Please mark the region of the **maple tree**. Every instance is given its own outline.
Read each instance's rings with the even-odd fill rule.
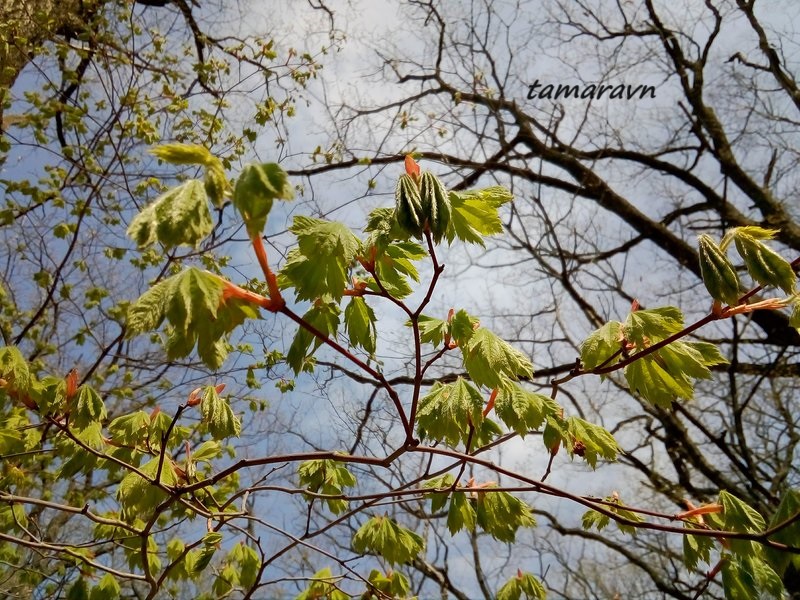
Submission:
[[[315,369],[315,355],[323,345],[379,388],[402,427],[399,443],[383,456],[328,449],[296,453],[270,452],[267,439],[245,457],[236,457],[230,440],[247,433],[247,411],[235,411],[222,383],[210,382],[173,404],[173,410],[133,411],[110,416],[102,396],[88,384],[78,385],[74,371],[64,379],[40,373],[13,345],[0,349],[0,393],[10,415],[0,433],[6,466],[0,500],[4,559],[13,565],[24,551],[40,552],[56,564],[73,565],[68,598],[114,598],[126,587],[152,598],[214,574],[201,598],[270,593],[269,566],[288,551],[313,550],[321,567],[298,598],[402,598],[414,595],[403,567],[425,555],[425,537],[380,509],[383,503],[416,498],[444,517],[449,533],[480,530],[501,542],[514,543],[521,530],[537,526],[533,510],[519,492],[553,496],[584,508],[583,527],[601,530],[613,523],[626,535],[645,529],[683,537],[686,568],[708,563],[710,581],[719,573],[728,598],[783,595],[781,574],[800,553],[800,493],[788,491],[773,514],[764,515],[723,489],[716,501],[675,514],[624,504],[618,494],[603,498],[577,495],[507,466],[487,452],[518,438],[532,451],[546,454],[551,465],[560,453],[598,469],[623,451],[607,429],[569,413],[558,401],[560,390],[577,377],[622,372],[632,390],[656,406],[691,399],[695,381],[712,376],[709,368],[727,361],[714,344],[686,339],[697,329],[716,320],[794,305],[792,323],[799,325],[794,267],[767,245],[776,232],[753,226],[732,229],[719,243],[702,236],[702,266],[712,308],[706,317],[687,326],[677,307],[642,309],[634,304],[625,322],[611,321],[587,337],[573,370],[553,383],[549,396],[526,388],[535,370],[529,357],[480,324],[465,308],[453,309],[444,320],[425,314],[445,268],[437,258],[437,237],[452,244],[477,243],[499,231],[499,211],[513,196],[500,187],[447,192],[439,180],[423,186],[430,172],[398,182],[395,207],[371,212],[362,238],[341,223],[297,215],[290,230],[298,242],[279,266],[271,263],[261,236],[275,202],[293,199],[293,186],[277,164],[249,165],[231,185],[221,164],[204,148],[173,143],[153,150],[162,161],[175,164],[196,163],[204,168],[204,179],[190,179],[163,193],[132,221],[127,231],[143,252],[156,243],[166,249],[197,245],[208,233],[209,204],[232,204],[244,225],[264,279],[237,284],[220,273],[189,267],[157,282],[127,309],[127,337],[157,334],[171,360],[195,354],[212,370],[221,367],[232,348],[229,334],[264,311],[293,322],[298,327],[284,360],[296,375]],[[407,318],[414,386],[402,395],[375,360],[381,302],[396,306]],[[297,532],[283,531],[247,507],[250,497],[299,493],[319,520]],[[55,492],[47,497],[29,496],[26,472],[37,467],[54,481],[105,471],[109,484],[80,506]],[[89,539],[52,540],[42,536],[30,515],[42,508],[86,519],[93,526]],[[409,482],[398,486],[360,480],[352,471],[361,464],[390,469],[408,456],[428,457]],[[544,598],[547,590],[536,574],[520,570],[498,588],[498,599]],[[426,385],[426,373],[445,356],[458,356],[464,375]],[[334,527],[353,531],[350,547],[333,554],[314,541]],[[292,474],[268,485],[257,468],[281,464],[291,466]],[[735,248],[744,271],[754,280],[748,291],[728,253]],[[268,531],[285,539],[273,552],[262,543]],[[357,556],[374,556],[369,572],[350,565]],[[751,303],[754,294],[776,290],[786,293]],[[481,467],[482,479],[465,478],[466,468]],[[407,175],[419,175],[416,162],[406,159]],[[426,281],[417,265],[429,262]],[[422,289],[421,299],[412,300],[415,285]],[[309,307],[301,317],[295,308],[307,303]]]

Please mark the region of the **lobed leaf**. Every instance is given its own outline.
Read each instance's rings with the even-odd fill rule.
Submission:
[[[479,424],[483,418],[482,412],[484,400],[478,389],[460,376],[455,382],[448,384],[435,383],[427,394],[420,399],[417,417],[417,425],[420,436],[425,439],[446,440],[451,446],[455,446],[462,440],[466,443],[469,436],[469,426]]]
[[[622,323],[618,321],[612,321],[591,333],[581,346],[580,355],[584,369],[589,370],[602,366],[610,366],[619,361],[622,355],[620,351],[624,340]]]
[[[469,243],[485,245],[483,240],[485,236],[501,233],[504,229],[498,213],[499,207],[514,199],[509,190],[498,185],[480,190],[472,190],[461,192],[450,191],[449,196],[452,210],[450,223],[445,235],[451,245],[456,238]]]
[[[395,521],[387,516],[372,518],[359,528],[352,540],[353,549],[357,552],[363,554],[371,553],[381,557],[391,564],[403,564],[412,560],[424,550],[424,541],[421,536],[401,526]]]
[[[505,380],[499,389],[495,402],[495,411],[498,417],[509,427],[515,430],[519,435],[523,437],[532,430],[539,429],[545,421],[546,417],[557,413],[561,409],[549,396],[528,391],[515,382]]]
[[[477,524],[495,539],[504,542],[511,543],[515,542],[517,530],[522,527],[533,527],[536,523],[530,507],[521,500],[507,492],[492,491],[492,487],[485,487],[477,492],[476,517]]]
[[[332,460],[310,460],[302,463],[297,470],[300,478],[300,484],[312,492],[335,496],[343,494],[345,488],[356,486],[356,478],[350,473],[345,464]],[[328,507],[334,514],[343,514],[347,509],[349,504],[346,500],[339,498],[324,499]]]
[[[215,440],[220,440],[232,437],[238,437],[241,432],[241,422],[234,413],[227,398],[220,397],[215,386],[206,386],[203,390],[201,397],[200,410],[203,422],[208,426],[209,432]]]
[[[294,287],[297,300],[314,300],[323,296],[328,296],[336,301],[341,299],[348,283],[347,273],[361,246],[357,237],[344,224],[301,216],[296,216],[290,229],[298,238],[298,247],[291,250],[279,276],[279,285],[283,288]]]
[[[489,388],[500,388],[505,378],[514,379],[521,377],[529,378],[533,376],[533,365],[525,355],[487,329],[479,326],[462,347],[464,365],[470,377],[476,384],[485,386]]]
[[[195,247],[212,231],[213,227],[205,186],[200,180],[191,179],[164,193],[139,213],[132,221],[127,230],[127,235],[135,241],[141,250],[158,242],[168,249],[184,245]]]
[[[520,571],[517,576],[509,580],[501,587],[496,596],[496,600],[519,600],[524,596],[526,600],[546,600],[546,590],[540,581],[532,573],[525,573]]]

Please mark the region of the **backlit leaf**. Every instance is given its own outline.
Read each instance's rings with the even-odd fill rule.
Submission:
[[[473,334],[462,348],[464,365],[471,379],[477,384],[492,388],[500,387],[504,377],[511,379],[522,377],[529,378],[533,376],[533,366],[529,359],[522,353],[487,329],[480,326]]]
[[[242,171],[235,184],[233,196],[233,204],[242,217],[250,238],[262,235],[266,224],[267,217],[275,199],[291,200],[294,196],[294,191],[284,170],[278,165],[273,163],[247,165]]]
[[[581,359],[584,369],[589,370],[602,366],[611,366],[620,360],[623,337],[622,323],[615,321],[611,321],[592,333],[583,343],[580,350]]]
[[[323,296],[328,296],[337,301],[341,299],[348,283],[348,270],[360,249],[360,241],[345,224],[300,216],[296,216],[289,230],[297,236],[298,246],[291,250],[279,276],[279,283],[283,288],[294,287],[297,300],[314,300]]]
[[[460,376],[455,382],[448,384],[435,383],[427,394],[420,399],[417,417],[418,430],[422,439],[445,440],[452,446],[456,446],[462,439],[466,443],[470,424],[478,424],[483,418],[482,413],[484,398],[476,388]]]
[[[421,536],[399,525],[395,520],[384,515],[372,518],[359,528],[353,537],[352,542],[353,548],[356,552],[364,554],[374,554],[381,557],[391,564],[403,564],[412,560],[424,550],[424,541]]]
[[[452,210],[450,223],[445,236],[450,244],[457,238],[466,242],[484,245],[483,237],[501,233],[503,228],[498,212],[499,207],[513,199],[508,189],[498,186],[478,190],[472,190],[460,192],[452,191],[449,194]]]
[[[354,296],[350,301],[345,309],[344,316],[345,326],[352,346],[360,346],[370,355],[374,354],[376,347],[376,317],[374,311],[365,301],[362,297]]]
[[[208,204],[208,200],[204,185],[201,181],[193,179],[185,182],[161,195],[138,214],[132,221],[126,233],[135,241],[140,249],[159,242],[167,249],[183,245],[196,247],[214,229]]]

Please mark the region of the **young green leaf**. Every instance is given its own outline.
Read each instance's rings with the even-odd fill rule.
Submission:
[[[451,496],[447,519],[447,525],[449,530],[452,535],[463,529],[471,532],[474,531],[477,524],[477,517],[476,502],[468,497],[465,492],[454,492]]]
[[[214,386],[206,386],[202,392],[200,408],[203,422],[207,424],[211,436],[216,440],[221,440],[230,437],[238,437],[241,432],[241,423],[238,417],[234,413],[227,398],[221,398]]]
[[[431,479],[425,482],[424,487],[438,489],[446,489],[451,488],[455,480],[454,476],[450,474],[447,474]],[[431,511],[435,512],[441,510],[446,504],[450,494],[450,492],[438,492],[429,494],[431,501]]]
[[[751,600],[755,598],[763,599],[772,598],[779,600],[785,598],[785,591],[782,580],[769,565],[757,556],[753,555],[736,556],[728,555],[722,564],[722,582],[726,600]]]
[[[497,388],[501,386],[504,377],[511,379],[522,377],[529,378],[533,376],[533,365],[525,355],[487,329],[480,326],[473,334],[462,348],[464,365],[470,377],[477,385],[481,385],[491,388]]]
[[[71,421],[78,429],[83,429],[91,423],[104,421],[107,415],[104,402],[98,393],[94,389],[87,385],[81,385],[77,392],[77,400],[75,408],[71,414]]]
[[[582,525],[585,530],[595,528],[599,531],[608,526],[612,519],[607,515],[594,510],[589,510],[582,516]],[[629,521],[642,522],[643,519],[636,513],[625,508],[616,496],[609,496],[604,499],[610,503],[605,506],[619,516]],[[627,534],[635,535],[637,529],[633,526],[615,521],[620,531]]]
[[[357,552],[363,554],[371,553],[381,557],[391,564],[403,564],[412,560],[424,550],[424,541],[421,536],[401,526],[395,521],[387,516],[372,517],[357,531],[352,540],[353,549]]]
[[[441,345],[448,330],[449,326],[446,321],[423,315],[419,315],[418,324],[420,332],[421,343],[429,343],[436,347]]]
[[[203,182],[193,179],[185,182],[161,195],[138,214],[132,221],[126,234],[133,239],[141,250],[159,241],[167,249],[185,245],[196,247],[212,231],[213,227],[206,191]]]
[[[343,495],[345,488],[356,486],[356,478],[351,474],[343,463],[331,460],[309,460],[300,464],[298,471],[301,485],[306,487],[311,492],[334,496]],[[334,514],[341,514],[347,510],[349,502],[340,498],[324,499],[328,507]]]
[[[624,326],[625,339],[635,343],[641,349],[667,338],[683,329],[683,316],[680,310],[671,306],[667,306],[654,309],[632,311],[629,315]]]
[[[298,330],[286,356],[286,362],[294,371],[296,375],[307,369],[311,364],[310,359],[323,342],[317,337],[302,326]],[[319,300],[304,314],[303,320],[313,326],[321,333],[331,338],[335,337],[339,324],[340,309],[337,303]]]
[[[177,143],[158,145],[149,150],[150,154],[165,162],[176,165],[197,165],[204,166],[216,159],[206,147],[192,144]]]
[[[678,396],[690,400],[693,395],[693,386],[687,382],[686,378],[679,375],[675,377],[661,366],[651,354],[633,362],[625,367],[624,374],[630,388],[643,396],[647,401],[667,409]]]
[[[314,300],[323,296],[329,296],[336,301],[341,299],[348,283],[347,271],[361,248],[360,240],[344,224],[301,216],[296,216],[290,229],[298,238],[298,247],[291,250],[279,276],[279,283],[282,288],[294,287],[297,300]]]
[[[611,321],[592,333],[581,345],[580,354],[584,369],[589,370],[602,366],[611,366],[620,360],[623,340],[623,330],[622,323],[615,321]]]
[[[450,331],[453,341],[463,348],[469,341],[479,325],[479,320],[468,314],[465,310],[461,309],[455,313],[450,321]]]
[[[499,207],[513,199],[511,193],[505,187],[495,186],[483,189],[460,192],[450,191],[449,196],[451,207],[451,219],[445,236],[450,244],[457,238],[465,242],[485,245],[483,240],[485,236],[501,233],[503,228],[498,212]]]
[[[241,587],[247,590],[251,588],[256,584],[261,564],[261,559],[256,550],[242,542],[236,545],[232,550],[229,555],[232,561],[236,562],[239,566],[237,577]]]
[[[727,531],[732,531],[752,533],[761,533],[765,528],[765,520],[757,511],[744,502],[728,492],[723,490],[719,494],[719,503],[723,506],[722,517],[722,528]],[[739,540],[729,539],[730,549],[737,554],[744,555],[753,554],[757,546],[749,540]]]
[[[527,600],[546,600],[546,590],[539,580],[532,574],[519,571],[516,577],[510,579],[501,587],[496,596],[496,600],[519,600],[524,597]]]
[[[391,571],[385,574],[380,571],[373,569],[370,573],[368,580],[370,587],[361,597],[361,600],[378,600],[378,598],[390,598],[398,600],[410,598],[410,584],[408,579],[401,573],[397,571]],[[378,596],[373,593],[378,591]]]
[[[524,389],[517,383],[505,379],[499,390],[495,402],[495,411],[498,417],[509,427],[515,430],[522,438],[529,432],[540,428],[548,415],[556,414],[561,408],[548,396],[528,391]]]
[[[511,543],[515,542],[517,530],[521,527],[533,527],[537,523],[529,506],[519,499],[507,492],[492,491],[492,487],[486,486],[476,492],[477,496],[476,510],[477,524],[494,538],[499,541]]]
[[[31,377],[27,361],[17,347],[13,346],[0,347],[0,375],[14,391],[26,394],[31,384]]]
[[[225,298],[224,291],[226,282],[214,274],[194,268],[190,268],[157,284],[147,291],[128,310],[126,337],[131,337],[158,328],[166,318],[171,326],[166,344],[167,351],[170,358],[180,358],[188,355],[196,345],[199,357],[211,368],[219,368],[229,352],[226,341],[229,334],[247,319],[258,318],[258,307],[240,298]]]
[[[350,596],[338,588],[337,584],[341,577],[334,577],[329,568],[325,568],[315,573],[311,578],[311,584],[300,594],[293,600],[350,600]]]
[[[690,571],[698,571],[697,566],[700,561],[710,565],[711,557],[711,553],[715,546],[715,539],[705,536],[699,536],[686,533],[683,537],[683,550],[684,562]],[[697,526],[689,523],[684,523],[688,531]]]
[[[115,577],[109,573],[106,573],[92,589],[89,596],[89,600],[115,600],[121,596],[121,588]]]
[[[149,518],[151,511],[157,507],[166,497],[166,492],[135,472],[130,472],[121,480],[117,493],[117,498],[122,509],[122,518],[131,524],[138,518],[145,520]],[[177,484],[177,477],[169,460],[161,461],[159,457],[155,457],[138,469],[147,477],[154,479],[161,463],[162,467],[159,481],[161,485],[171,487]]]
[[[374,311],[365,301],[362,297],[353,296],[345,309],[344,316],[345,327],[349,337],[351,346],[361,346],[368,354],[373,355],[376,350],[376,317]]]
[[[796,544],[800,536],[800,521],[797,517],[800,513],[800,491],[789,489],[783,496],[769,524],[769,528],[784,526],[769,538],[774,541],[790,545]],[[782,576],[793,560],[793,555],[770,547],[764,547],[766,556],[774,569]],[[800,565],[800,560],[794,555],[795,569]]]
[[[454,382],[449,384],[434,383],[428,394],[420,399],[417,417],[418,430],[421,437],[426,439],[445,440],[452,446],[457,445],[462,439],[466,444],[470,424],[479,424],[483,418],[482,413],[484,401],[483,397],[477,389],[461,377]]]
[[[612,434],[602,427],[588,422],[572,415],[567,420],[566,426],[571,442],[564,441],[569,454],[576,454],[584,458],[591,467],[595,468],[599,457],[611,461],[615,460],[620,449]]]
[[[609,525],[611,520],[609,516],[594,510],[589,510],[582,515],[582,526],[584,530],[596,529],[599,532]]]
[[[245,167],[236,182],[233,195],[233,204],[242,217],[249,235],[251,239],[262,235],[266,224],[267,217],[275,199],[291,200],[294,196],[294,191],[284,170],[278,165],[273,162],[263,164],[252,164]]]

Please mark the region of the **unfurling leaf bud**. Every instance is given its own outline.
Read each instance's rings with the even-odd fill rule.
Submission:
[[[736,271],[724,252],[720,249],[710,236],[702,234],[699,238],[699,259],[703,281],[709,293],[714,299],[732,306],[737,305],[740,294],[741,285]]]
[[[420,194],[423,214],[433,236],[434,241],[439,242],[445,236],[450,220],[452,211],[448,193],[441,181],[431,172],[427,171],[422,174],[420,182]]]
[[[423,230],[424,219],[419,188],[414,180],[409,174],[402,174],[399,179],[395,192],[396,205],[395,210],[395,217],[400,228],[406,233],[419,238]]]

